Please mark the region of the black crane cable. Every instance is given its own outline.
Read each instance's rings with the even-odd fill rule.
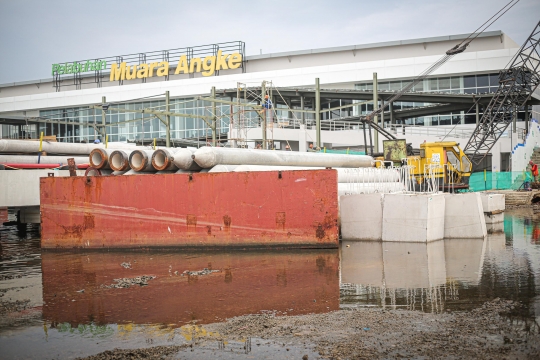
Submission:
[[[383,112],[385,108],[394,102],[418,83],[445,63],[454,56],[464,51],[472,41],[485,31],[502,16],[521,0],[512,0],[504,6],[500,10],[487,20],[466,38],[449,50],[447,51],[445,55],[433,64],[394,95],[378,108],[366,116],[366,120],[371,121],[373,117]],[[476,32],[481,29],[482,31]]]

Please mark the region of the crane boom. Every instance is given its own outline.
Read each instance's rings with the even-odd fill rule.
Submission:
[[[499,73],[499,88],[484,111],[483,115],[465,147],[464,151],[469,153],[475,164],[479,164],[502,135],[512,121],[515,110],[525,106],[527,101],[540,83],[540,77],[538,73],[540,62],[540,21],[535,27],[530,35],[512,60],[511,65]]]

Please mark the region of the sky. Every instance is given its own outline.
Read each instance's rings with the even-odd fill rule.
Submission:
[[[230,41],[245,41],[247,55],[340,46],[458,34],[470,34],[510,0],[320,0],[222,1],[106,0],[81,1],[77,0],[0,0],[0,83],[6,83],[51,78],[51,64],[87,59],[178,48]],[[502,30],[521,46],[540,18],[540,0],[522,0],[487,30]]]

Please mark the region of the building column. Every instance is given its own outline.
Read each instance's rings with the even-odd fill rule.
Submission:
[[[378,107],[378,89],[377,74],[375,71],[373,74],[373,109],[375,112]],[[375,128],[374,131],[373,143],[374,147],[374,152],[377,153],[379,152],[379,136],[378,132]],[[374,123],[378,125],[378,117],[379,116],[375,115],[372,120]]]

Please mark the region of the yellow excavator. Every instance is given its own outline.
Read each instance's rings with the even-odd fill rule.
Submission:
[[[376,157],[378,167],[385,165],[402,166],[407,165],[409,168],[409,174],[413,178],[415,186],[419,189],[425,188],[427,181],[435,182],[435,184],[441,191],[452,192],[462,190],[467,190],[469,187],[469,179],[472,172],[472,163],[457,142],[450,141],[442,142],[425,142],[420,145],[419,153],[413,155],[412,149],[406,144],[404,139],[383,140],[383,156]]]

